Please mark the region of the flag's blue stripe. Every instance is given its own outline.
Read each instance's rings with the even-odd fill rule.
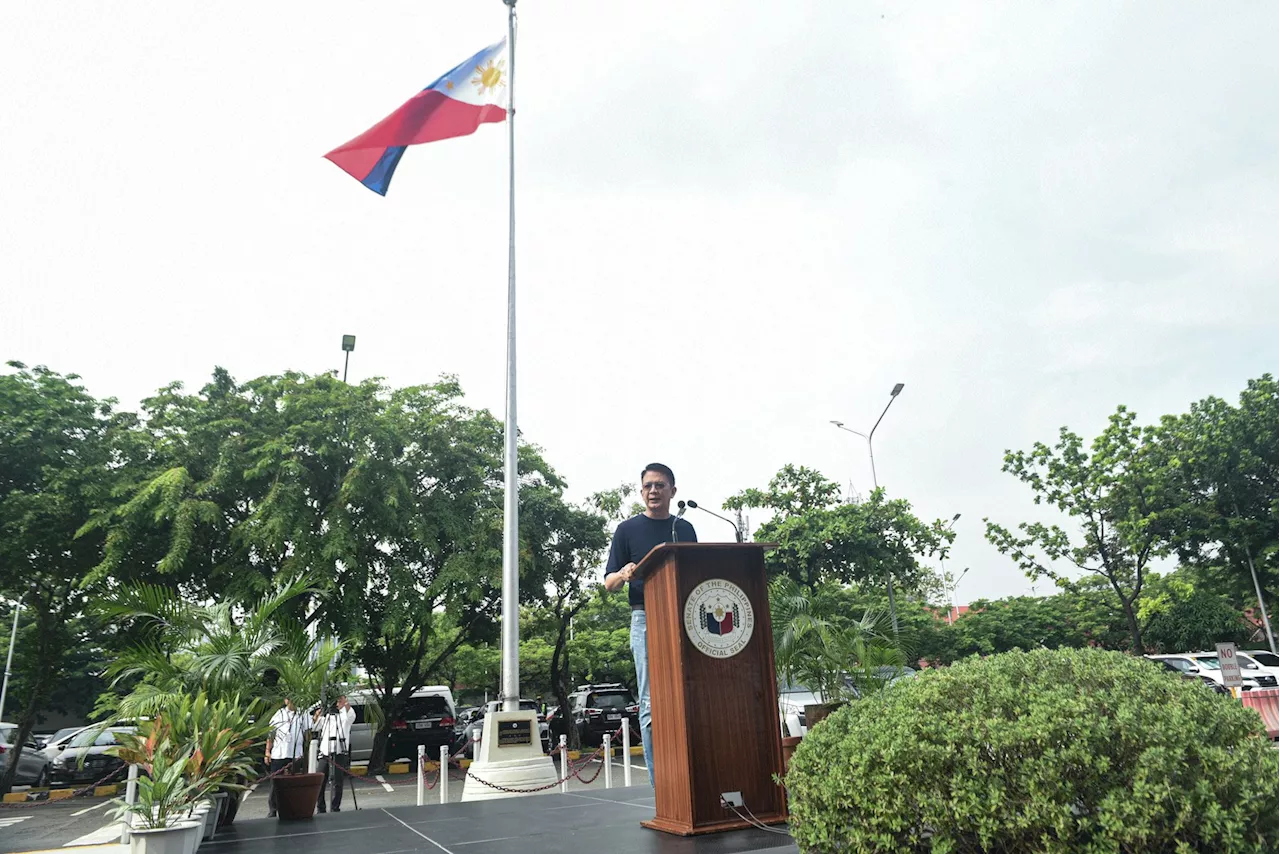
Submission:
[[[381,195],[385,196],[394,173],[399,161],[406,149],[406,145],[387,148],[374,166],[361,182],[365,186]]]

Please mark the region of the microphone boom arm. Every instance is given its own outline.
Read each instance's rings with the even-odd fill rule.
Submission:
[[[726,522],[734,528],[735,531],[736,543],[744,543],[742,532],[732,520],[726,517],[700,506],[696,501],[691,500],[687,502],[687,506],[692,508],[701,510]]]

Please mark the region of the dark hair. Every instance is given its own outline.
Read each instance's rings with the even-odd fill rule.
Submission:
[[[663,464],[654,462],[649,464],[642,470],[641,477],[642,482],[646,473],[650,471],[654,471],[659,473],[666,477],[670,486],[675,486],[675,475],[669,467]]]

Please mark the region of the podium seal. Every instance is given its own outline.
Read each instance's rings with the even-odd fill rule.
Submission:
[[[745,592],[737,585],[723,579],[710,579],[697,585],[687,597],[684,608],[684,623],[686,632],[692,644],[702,653],[713,658],[729,658],[742,651],[752,636],[755,621],[752,606]]]

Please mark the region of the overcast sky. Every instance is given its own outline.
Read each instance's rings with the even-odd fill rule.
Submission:
[[[1092,438],[1121,402],[1149,421],[1210,394],[1230,397],[1278,361],[1277,3],[1081,3],[597,2],[523,0],[516,62],[520,429],[569,480],[574,498],[636,478],[643,463],[659,459],[676,469],[681,496],[712,506],[791,463],[811,466],[864,494],[871,486],[865,445],[828,421],[869,431],[896,381],[906,384],[874,440],[880,482],[928,519],[962,513],[950,568],[970,567],[958,600],[1027,593],[1031,583],[983,540],[983,516],[1011,524],[1035,515],[1029,492],[1000,469],[1003,451],[1053,439],[1062,424]],[[503,411],[507,232],[505,125],[407,151],[386,199],[374,195],[321,157],[506,31],[500,0],[399,3],[7,3],[0,34],[0,356],[82,375],[91,392],[128,406],[174,379],[197,389],[220,364],[241,380],[289,369],[318,372],[342,367],[341,334],[358,335],[350,376],[407,385],[457,373],[472,405]],[[732,538],[728,525],[694,516],[702,540]]]

